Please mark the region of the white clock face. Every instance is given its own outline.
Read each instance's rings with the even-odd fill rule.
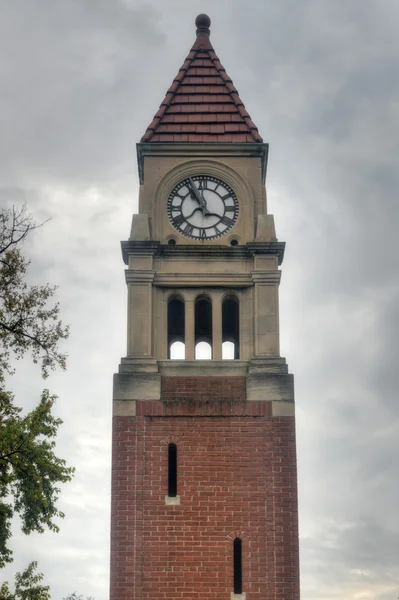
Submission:
[[[230,231],[238,218],[238,201],[236,195],[229,185],[217,178],[210,176],[195,175],[182,181],[173,188],[168,200],[168,215],[173,226],[182,234],[190,238],[205,240],[218,238]]]

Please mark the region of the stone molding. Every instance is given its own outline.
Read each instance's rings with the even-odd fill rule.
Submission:
[[[273,416],[292,416],[294,412],[293,406],[282,406],[294,404],[294,380],[293,375],[288,373],[288,368],[283,358],[277,357],[256,361],[224,360],[220,361],[206,360],[195,360],[191,361],[179,360],[149,361],[147,365],[142,361],[136,364],[133,359],[124,359],[120,373],[114,375],[114,388],[113,399],[118,402],[114,406],[115,414],[123,414],[134,415],[134,404],[130,406],[125,403],[139,400],[161,400],[161,377],[169,377],[240,377],[244,376],[246,380],[246,401],[272,401],[273,408],[272,412]],[[144,371],[145,367],[153,371]]]
[[[126,283],[152,283],[157,273],[153,270],[134,270],[125,270],[125,275]]]
[[[193,273],[156,274],[154,280],[154,285],[158,287],[178,288],[195,287],[211,287],[209,288],[222,287],[236,288],[250,287],[254,284],[250,274],[225,273],[221,274],[215,273]]]
[[[285,246],[285,242],[270,241],[268,242],[249,242],[245,244],[236,246],[216,245],[208,245],[204,242],[200,242],[196,245],[192,244],[178,244],[174,245],[162,244],[158,241],[134,240],[121,241],[122,256],[126,265],[130,256],[153,256],[157,255],[173,257],[177,257],[216,258],[225,257],[238,259],[258,255],[278,255],[278,263],[280,266],[284,258]]]
[[[209,159],[209,157],[221,158],[228,157],[260,157],[261,161],[262,179],[262,183],[265,183],[266,176],[269,144],[265,143],[252,142],[238,143],[224,142],[214,143],[175,143],[139,143],[136,145],[140,185],[144,184],[145,173],[144,170],[144,158],[152,156],[169,156],[199,159],[200,158]]]
[[[251,280],[253,283],[260,284],[265,283],[263,284],[275,285],[280,283],[281,277],[281,271],[277,270],[273,271],[251,271]]]

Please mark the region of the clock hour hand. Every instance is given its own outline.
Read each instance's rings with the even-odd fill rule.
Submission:
[[[189,182],[189,187],[191,191],[191,196],[195,198],[199,204],[204,215],[210,213],[207,209],[205,200],[196,186],[191,178],[188,178]]]

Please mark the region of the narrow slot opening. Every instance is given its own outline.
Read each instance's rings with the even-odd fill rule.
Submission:
[[[212,359],[212,305],[210,299],[204,296],[200,296],[196,301],[195,306],[195,359]]]
[[[240,359],[240,347],[239,330],[240,326],[239,321],[239,302],[237,297],[233,295],[229,295],[223,300],[222,309],[222,359]]]
[[[240,538],[236,538],[233,543],[234,551],[234,594],[242,594],[242,541]]]
[[[168,314],[167,325],[168,329],[167,333],[168,355],[168,359],[185,359],[185,306],[183,300],[178,297],[173,297],[169,299],[168,306]]]
[[[168,447],[168,497],[177,497],[177,447],[175,443],[170,443]]]

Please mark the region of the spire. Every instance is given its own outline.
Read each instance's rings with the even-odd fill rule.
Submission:
[[[157,113],[142,138],[140,142],[263,142],[262,138],[240,99],[238,92],[213,49],[210,39],[210,18],[202,13],[195,20],[197,39],[169,89]]]

